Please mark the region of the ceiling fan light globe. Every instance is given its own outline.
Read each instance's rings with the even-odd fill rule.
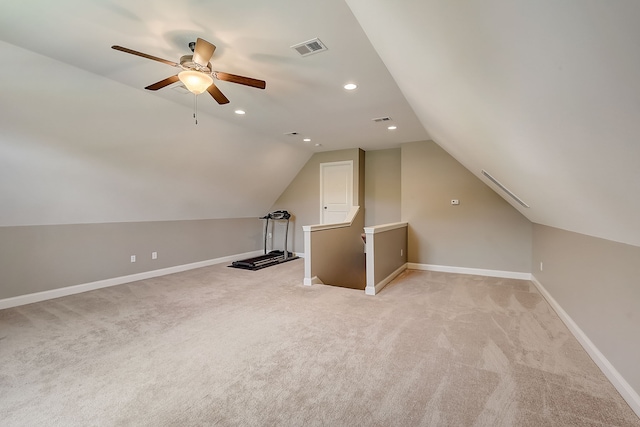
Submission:
[[[177,75],[180,80],[189,91],[197,95],[203,93],[213,82],[212,77],[207,74],[198,71],[190,70],[184,70]]]

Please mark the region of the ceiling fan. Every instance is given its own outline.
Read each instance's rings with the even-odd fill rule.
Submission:
[[[179,63],[174,62],[116,45],[111,47],[116,50],[153,60],[182,69],[179,73],[144,88],[148,90],[156,91],[180,80],[189,91],[197,95],[206,91],[220,104],[230,103],[228,99],[213,82],[214,78],[220,80],[244,85],[261,89],[265,89],[266,85],[265,81],[213,70],[210,61],[216,48],[216,46],[199,37],[196,42],[189,43],[189,47],[194,54],[182,56]]]

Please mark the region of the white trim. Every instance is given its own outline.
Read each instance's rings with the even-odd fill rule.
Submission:
[[[311,286],[317,284],[325,284],[316,276],[315,276],[311,278],[304,278],[303,285],[307,286]]]
[[[151,278],[219,264],[257,256],[263,254],[263,250],[259,250],[250,252],[228,256],[182,265],[144,272],[82,284],[13,297],[0,300],[0,309],[4,309],[38,302],[85,292]]]
[[[389,283],[404,271],[407,269],[408,263],[405,263],[392,273],[384,279],[374,286],[367,285],[365,289],[365,295],[375,295],[378,293]]]
[[[373,233],[367,231],[365,227],[365,240],[364,244],[365,258],[365,275],[366,281],[365,294],[370,295],[375,295],[376,291],[375,286],[375,253]]]
[[[350,227],[353,223],[359,210],[359,206],[351,206],[350,210],[347,215],[345,222],[340,223],[322,224],[310,225],[306,225],[302,226],[304,232],[313,232],[320,231],[337,228]]]
[[[405,222],[397,222],[395,223],[390,223],[376,226],[364,227],[364,232],[367,234],[374,234],[392,230],[407,227],[409,223]]]
[[[597,365],[617,390],[635,413],[640,417],[640,396],[626,381],[622,376],[573,320],[537,279],[531,274],[531,281],[575,337]]]
[[[307,226],[303,226],[304,242],[305,257],[303,258],[304,264],[304,284],[307,285],[307,280],[311,280],[312,268],[311,261],[311,233]],[[309,286],[312,284],[309,282]]]
[[[531,273],[505,271],[473,268],[461,267],[445,266],[428,264],[408,263],[408,269],[419,270],[443,272],[463,274],[468,274],[492,277],[516,279],[523,280],[531,280]]]

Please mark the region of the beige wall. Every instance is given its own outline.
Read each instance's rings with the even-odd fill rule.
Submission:
[[[320,163],[352,160],[354,165],[354,182],[353,189],[354,205],[359,205],[363,210],[364,198],[364,151],[359,149],[350,149],[326,152],[315,153],[303,167],[289,185],[272,206],[271,210],[288,210],[292,215],[289,233],[289,250],[300,253],[304,252],[304,237],[302,229],[302,225],[312,225],[320,223]],[[273,236],[276,238],[275,247],[281,250],[280,236]]]
[[[531,272],[531,222],[510,205],[435,143],[430,141],[404,144],[401,148],[402,171],[401,176],[401,220],[409,223],[408,238],[409,262],[415,263],[516,272]],[[451,199],[460,199],[460,205],[454,207],[450,203]]]
[[[126,223],[0,227],[0,299],[7,298],[102,280],[253,251],[261,249],[262,223],[256,218],[228,219]],[[158,253],[158,260],[152,260],[150,254],[154,251]],[[136,255],[136,263],[130,263],[130,255]]]
[[[400,221],[401,193],[401,149],[393,149],[369,151],[365,153],[365,225],[372,226],[396,222]]]
[[[364,290],[366,283],[366,277],[364,245],[361,236],[364,225],[364,215],[361,209],[355,217],[351,226],[311,232],[311,252],[312,256],[310,277],[318,277],[324,284]]]
[[[407,262],[407,227],[398,228],[370,235],[374,238],[374,271],[373,284],[374,286],[385,279],[397,270]]]
[[[564,310],[636,391],[640,394],[640,370],[637,365],[640,351],[639,327],[640,323],[640,247],[628,245],[545,226],[533,224],[533,274]],[[544,267],[540,271],[541,261]]]

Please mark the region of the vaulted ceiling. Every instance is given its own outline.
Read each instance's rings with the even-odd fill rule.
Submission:
[[[434,140],[480,178],[483,168],[529,205],[528,209],[511,203],[534,222],[635,245],[640,245],[640,56],[640,3],[632,1],[555,0],[421,1],[347,0],[361,25],[421,121]]]
[[[260,215],[274,201],[314,151],[359,147],[368,150],[395,147],[404,142],[433,139],[477,176],[495,188],[480,172],[486,170],[531,207],[525,208],[505,197],[533,222],[640,246],[640,143],[640,85],[634,80],[640,73],[639,29],[640,5],[632,1],[489,1],[335,0],[312,2],[291,0],[187,1],[179,3],[161,0],[148,4],[118,0],[49,2],[34,0],[0,3],[0,194],[3,200],[0,225],[12,225],[207,218]],[[220,81],[218,86],[232,102],[220,106],[205,94],[198,97],[198,124],[193,123],[193,96],[170,87],[152,93],[142,88],[177,72],[163,64],[110,49],[115,44],[173,61],[188,53],[188,43],[199,36],[218,46],[211,62],[214,69],[266,80],[266,91]],[[302,58],[291,46],[318,37],[329,50]],[[388,115],[399,129],[392,131],[371,119]],[[349,81],[360,86],[350,93],[341,87]],[[243,117],[233,113],[239,108],[247,112]]]

